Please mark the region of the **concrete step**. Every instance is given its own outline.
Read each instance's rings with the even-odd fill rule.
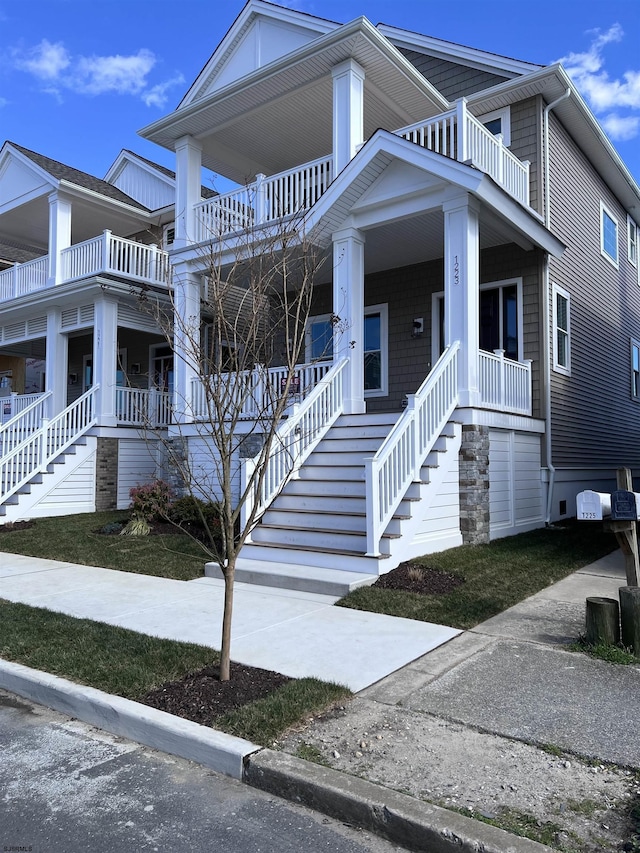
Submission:
[[[359,587],[373,583],[378,577],[377,573],[371,575],[341,570],[294,564],[286,564],[246,558],[241,555],[237,561],[235,578],[237,582],[326,595],[335,598],[340,598]],[[219,566],[215,563],[206,563],[204,576],[222,578]],[[243,554],[249,545],[242,549]]]

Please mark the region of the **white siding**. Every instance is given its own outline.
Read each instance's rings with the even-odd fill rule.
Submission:
[[[497,538],[541,526],[544,522],[544,492],[541,477],[541,440],[538,434],[492,429],[490,433],[490,538]]]
[[[25,515],[30,518],[60,516],[95,511],[96,467],[96,455],[95,450],[91,450],[87,455],[79,448],[80,460],[76,462],[76,458],[72,455],[66,457],[62,475],[55,486],[48,491]],[[48,486],[46,476],[42,487]],[[37,486],[34,486],[32,494],[36,494]]]
[[[151,482],[158,476],[159,468],[157,460],[158,442],[154,441],[147,441],[141,439],[120,439],[118,446],[118,470],[117,509],[127,509],[130,504],[130,489],[139,485]]]

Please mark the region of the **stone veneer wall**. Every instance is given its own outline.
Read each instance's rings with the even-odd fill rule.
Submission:
[[[118,452],[118,438],[98,437],[96,455],[96,488],[95,501],[96,511],[112,510],[117,508]]]
[[[471,425],[462,425],[462,441],[459,455],[460,526],[464,544],[481,544],[489,542],[490,534],[489,471],[489,428],[485,426]]]

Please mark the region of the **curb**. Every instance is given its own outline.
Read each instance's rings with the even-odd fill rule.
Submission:
[[[245,763],[244,781],[252,786],[290,801],[304,805],[341,821],[364,828],[408,849],[433,853],[546,853],[558,853],[547,846],[534,841],[516,836],[498,828],[364,780],[272,750],[265,749],[248,757]]]
[[[261,790],[356,826],[362,827],[408,849],[435,853],[557,853],[547,846],[516,836],[492,826],[364,780],[279,752],[262,748],[246,740],[202,726],[148,706],[9,661],[0,660],[0,688],[114,734],[173,755],[190,760]]]
[[[12,662],[0,660],[0,687],[13,693],[107,731],[161,751],[196,762],[222,774],[242,781],[244,760],[260,747],[246,740],[198,724],[128,699],[112,695],[88,686],[80,685],[62,678]]]

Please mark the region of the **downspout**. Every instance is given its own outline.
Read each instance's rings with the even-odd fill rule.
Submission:
[[[545,525],[549,526],[552,510],[553,492],[556,472],[552,462],[551,405],[551,345],[550,288],[550,272],[549,253],[545,256],[543,277],[544,293],[544,313],[545,319],[543,327],[544,335],[545,365],[545,422],[546,462],[549,473],[549,478],[547,488],[547,502],[545,520]],[[570,97],[572,91],[568,88],[564,94],[544,108],[544,134],[543,145],[545,193],[544,216],[545,228],[550,229],[550,188],[549,165],[549,114],[558,104]]]

